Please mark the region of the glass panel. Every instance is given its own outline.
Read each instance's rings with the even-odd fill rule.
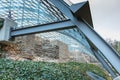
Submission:
[[[62,30],[55,32],[50,32],[39,34],[39,35],[43,37],[41,38],[45,38],[51,40],[55,40],[56,39],[65,43],[69,46],[69,50],[75,50],[79,51],[83,53],[87,53],[87,54],[91,55],[92,51],[91,52],[90,47],[83,34],[79,32],[77,32],[72,29],[68,29],[66,30]],[[74,29],[78,30],[75,28],[74,28]]]
[[[0,0],[0,17],[4,18],[8,17],[14,20],[16,20],[14,21],[18,23],[18,24],[17,28],[28,27],[39,24],[44,24],[54,22],[65,20],[67,19],[53,4],[48,1],[50,0]]]

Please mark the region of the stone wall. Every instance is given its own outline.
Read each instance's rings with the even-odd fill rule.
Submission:
[[[15,43],[6,41],[0,41],[0,57],[7,57],[7,56],[20,54],[21,52],[19,48]]]
[[[33,54],[40,57],[45,57],[58,59],[59,57],[59,47],[56,45],[52,45],[49,40],[42,39],[39,35],[39,37],[34,35],[26,35],[28,36],[24,36],[16,37],[15,40],[16,44],[17,43],[20,48],[22,52],[22,53],[26,54],[24,53]]]
[[[41,46],[40,44],[36,44],[34,48],[34,53],[38,55],[36,56],[45,57],[58,59],[59,57],[59,47],[56,45],[51,45],[50,41],[48,40],[42,40]]]
[[[78,51],[69,52],[68,45],[58,40],[53,40],[51,41],[47,39],[44,39],[39,36],[33,35],[34,34],[30,35],[17,37],[15,39],[15,44],[8,43],[4,42],[2,42],[2,44],[4,43],[4,45],[2,47],[3,51],[6,51],[10,54],[8,55],[13,55],[12,58],[19,60],[21,58],[18,58],[18,57],[24,58],[26,59],[33,60],[35,55],[35,57],[39,57],[39,60],[44,59],[44,61],[56,60],[54,59],[58,60],[58,62],[74,61],[75,62],[90,63],[95,63],[98,61],[94,59],[96,58],[94,58],[86,54],[81,53]],[[17,57],[17,58],[15,58],[14,58],[15,56],[14,55],[16,55],[17,53]]]
[[[15,42],[19,47],[22,53],[26,53],[33,54],[34,52],[33,53],[34,47],[35,42],[36,44],[35,40],[35,36],[33,35],[26,35],[28,36],[23,36],[17,37],[15,38]]]
[[[51,41],[52,46],[53,45],[57,45],[59,48],[59,59],[69,59],[69,54],[68,45],[58,40],[53,40],[55,41]]]

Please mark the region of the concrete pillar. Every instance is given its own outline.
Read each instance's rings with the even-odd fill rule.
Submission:
[[[17,23],[16,23],[12,20],[8,18],[5,18],[3,27],[0,29],[0,41],[9,41],[10,37],[10,31],[11,27],[13,27],[17,26]]]

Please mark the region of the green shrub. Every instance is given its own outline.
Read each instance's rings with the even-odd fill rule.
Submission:
[[[0,59],[0,80],[90,80],[90,78],[86,75],[86,71],[90,71],[94,72],[99,75],[107,79],[108,76],[105,74],[103,70],[96,66],[91,64],[76,63],[72,62],[66,63],[55,63],[41,62],[25,61],[16,61],[5,59]]]

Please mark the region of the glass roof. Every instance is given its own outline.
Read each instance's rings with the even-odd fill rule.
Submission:
[[[17,29],[20,28],[29,27],[40,24],[43,24],[55,22],[66,20],[68,19],[67,17],[62,14],[62,12],[60,12],[60,10],[55,7],[49,0],[0,0],[0,18],[5,18],[7,17],[12,19],[18,24]],[[82,32],[76,28],[75,30],[75,28],[73,29],[58,31],[56,31],[60,33],[56,33],[56,32],[53,34],[52,35],[58,34],[62,34],[72,38],[74,39],[78,42],[80,43],[89,49],[90,49],[90,47],[83,34],[84,33],[80,33]],[[64,38],[61,36],[57,37],[60,38]],[[72,40],[73,42],[72,43],[76,41],[74,41]],[[67,39],[66,42],[68,41]],[[46,34],[47,36],[47,33]]]
[[[65,20],[67,19],[54,5],[50,2],[48,1],[50,0],[0,0],[0,18],[4,18],[8,17],[13,19],[14,20],[18,23],[18,28],[22,27],[26,27],[35,25],[40,24],[44,24],[54,22]]]

